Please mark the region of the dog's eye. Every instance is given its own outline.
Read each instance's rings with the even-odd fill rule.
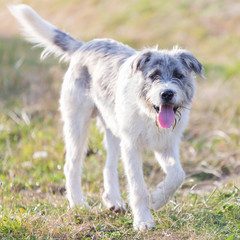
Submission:
[[[149,77],[153,80],[156,80],[160,78],[161,77],[157,74],[153,75]]]
[[[150,77],[153,81],[156,80],[160,79],[160,72],[159,71],[155,71],[149,75],[149,79]]]
[[[184,78],[183,74],[180,73],[176,71],[173,72],[173,77],[179,79],[183,79]]]

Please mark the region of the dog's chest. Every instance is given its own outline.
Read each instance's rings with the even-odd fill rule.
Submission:
[[[155,150],[160,150],[164,148],[168,145],[170,136],[170,131],[163,130],[158,129],[154,122],[147,123],[145,122],[144,126],[139,136],[139,141],[146,149]]]

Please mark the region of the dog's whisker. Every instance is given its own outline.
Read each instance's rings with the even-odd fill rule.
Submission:
[[[186,109],[190,111],[192,109],[188,108],[190,107],[182,106],[183,105],[179,106],[180,110],[181,108]]]

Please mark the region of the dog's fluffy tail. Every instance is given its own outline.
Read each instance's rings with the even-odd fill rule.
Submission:
[[[18,20],[22,27],[22,33],[30,42],[34,43],[38,46],[45,48],[41,55],[42,59],[50,54],[54,54],[57,56],[61,56],[64,60],[68,60],[71,55],[84,43],[75,39],[69,35],[59,30],[54,26],[40,17],[32,8],[28,6],[23,4],[17,5],[12,5],[8,7],[13,16]]]

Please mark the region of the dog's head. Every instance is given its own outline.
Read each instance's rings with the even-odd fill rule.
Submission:
[[[158,122],[164,128],[170,128],[177,119],[177,116],[181,116],[181,109],[189,109],[195,92],[194,73],[198,74],[199,76],[204,77],[202,72],[203,68],[197,59],[189,52],[185,50],[175,48],[171,51],[165,50],[160,51],[148,49],[141,51],[133,62],[132,65],[132,71],[139,81],[139,101],[141,108],[151,114],[157,116]]]

